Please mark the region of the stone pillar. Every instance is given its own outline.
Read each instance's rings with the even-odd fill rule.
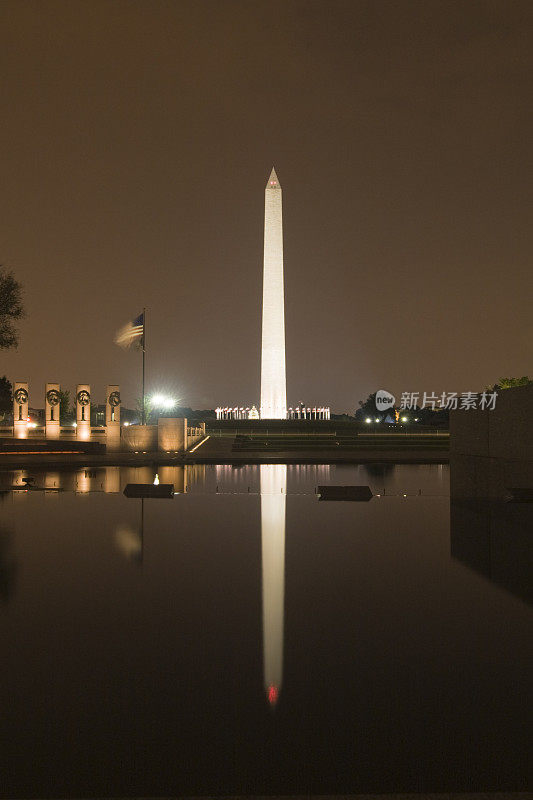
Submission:
[[[120,408],[121,404],[120,391],[120,387],[117,385],[108,385],[106,391],[106,419],[105,423],[108,428],[111,425],[116,425],[120,426]]]
[[[106,429],[106,444],[109,449],[117,450],[120,446],[120,410],[121,406],[120,389],[119,385],[108,385],[106,389],[106,415],[105,419]]]
[[[187,418],[171,418],[161,417],[158,421],[158,450],[166,452],[174,452],[186,450],[188,445],[187,438]]]
[[[27,438],[28,434],[28,428],[27,423],[29,412],[29,387],[27,382],[15,381],[13,391],[14,438]]]
[[[76,387],[76,423],[77,421],[76,438],[79,440],[86,440],[90,439],[90,403],[91,399],[90,390],[90,385],[84,384],[78,384]]]
[[[60,439],[60,383],[45,383],[45,434],[47,439]]]

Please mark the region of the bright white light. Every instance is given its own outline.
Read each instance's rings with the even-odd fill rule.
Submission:
[[[77,427],[77,422],[73,422],[72,425],[73,427]]]
[[[131,424],[128,422],[124,422],[124,426],[128,426]]]
[[[368,424],[372,422],[372,419],[370,418],[366,418],[365,422]]]
[[[33,422],[28,422],[27,424],[27,428],[35,428],[37,427],[37,423]]]
[[[158,472],[157,474],[156,472],[154,480],[153,485],[159,485],[160,481],[159,480]]]
[[[408,421],[408,418],[407,417],[403,417],[402,416],[401,421],[404,423]]]
[[[379,423],[380,421],[379,417],[378,419],[377,417],[375,420],[376,423]]]
[[[175,407],[176,403],[175,399],[171,397],[164,395],[160,394],[156,394],[151,397],[151,403],[155,408],[171,409]]]

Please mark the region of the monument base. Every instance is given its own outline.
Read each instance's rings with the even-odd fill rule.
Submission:
[[[60,438],[60,425],[59,421],[49,421],[46,423],[45,434],[46,438],[56,440]]]
[[[14,438],[24,439],[28,437],[28,427],[26,421],[17,421],[17,419],[14,423]]]
[[[91,437],[91,429],[89,421],[78,421],[76,431],[76,438],[81,441],[88,441]]]

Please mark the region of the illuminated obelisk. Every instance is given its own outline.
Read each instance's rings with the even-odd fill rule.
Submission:
[[[263,649],[264,684],[268,702],[273,708],[277,703],[282,684],[283,668],[284,609],[285,561],[285,530],[287,465],[260,465],[261,521],[262,560]]]
[[[263,284],[261,382],[261,400],[260,417],[266,419],[285,419],[287,414],[286,395],[284,300],[283,248],[282,213],[282,192],[274,167],[265,189],[264,259]]]

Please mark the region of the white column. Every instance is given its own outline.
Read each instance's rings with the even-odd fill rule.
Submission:
[[[282,215],[282,193],[277,176],[273,168],[265,189],[264,254],[263,283],[261,377],[261,394],[260,417],[267,419],[286,419],[286,377],[285,354],[284,293]]]

